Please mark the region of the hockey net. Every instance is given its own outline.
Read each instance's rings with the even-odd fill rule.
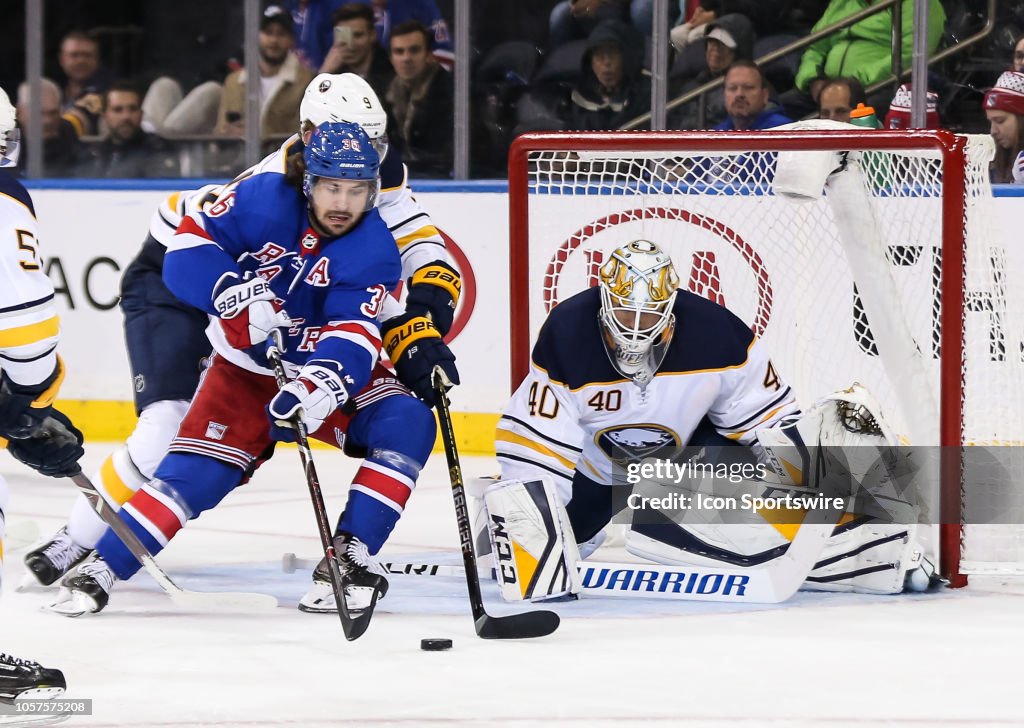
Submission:
[[[528,372],[530,347],[548,311],[561,300],[596,282],[598,269],[612,249],[638,237],[655,241],[671,253],[685,288],[725,306],[745,320],[769,348],[776,370],[794,389],[803,408],[824,394],[861,382],[884,404],[886,418],[910,445],[943,446],[931,509],[945,574],[960,585],[967,573],[1024,573],[1024,487],[1015,455],[1024,439],[1024,248],[1004,245],[1012,236],[998,236],[987,167],[995,149],[989,136],[955,136],[947,132],[864,131],[828,122],[805,122],[779,131],[747,133],[667,132],[529,134],[518,138],[509,157],[513,388]],[[960,445],[987,446],[998,462],[976,465]]]

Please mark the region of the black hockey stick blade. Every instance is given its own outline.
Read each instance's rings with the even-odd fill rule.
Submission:
[[[505,616],[494,616],[484,613],[476,617],[475,624],[477,635],[484,639],[522,639],[548,636],[555,631],[561,622],[557,613],[543,610],[528,612]]]
[[[344,596],[344,585],[333,543],[332,531],[327,519],[326,508],[309,445],[307,428],[297,413],[290,421],[296,433],[296,443],[310,495],[319,534],[328,566],[328,570],[339,617],[346,640],[353,641],[361,636],[368,628],[377,597],[376,592],[369,607],[356,617],[348,612]],[[285,386],[288,381],[281,354],[283,343],[280,330],[274,329],[266,343],[266,354],[272,368],[279,389]]]
[[[433,381],[438,419],[448,467],[464,564],[467,587],[477,635],[484,639],[521,639],[545,636],[555,631],[561,620],[556,613],[542,610],[498,617],[487,614],[482,601],[480,583],[473,544],[472,529],[466,504],[466,497],[443,373],[435,369]]]

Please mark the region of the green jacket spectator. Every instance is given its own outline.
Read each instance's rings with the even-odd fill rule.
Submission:
[[[892,10],[869,17],[809,46],[802,57],[796,78],[796,87],[803,91],[808,91],[808,85],[814,78],[850,76],[857,78],[865,87],[892,74],[891,62]],[[812,31],[818,31],[872,5],[871,0],[832,0]],[[912,54],[914,2],[903,2],[902,7],[902,68],[909,68]],[[946,14],[939,0],[930,0],[929,11],[928,45],[929,53],[933,52],[941,39],[946,19]]]

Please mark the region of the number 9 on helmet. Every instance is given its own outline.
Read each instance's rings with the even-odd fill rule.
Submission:
[[[300,135],[312,127],[316,127],[328,122],[349,122],[359,125],[366,133],[381,159],[386,155],[388,144],[386,132],[387,116],[382,104],[371,86],[361,77],[353,73],[331,74],[322,73],[316,76],[306,87],[299,107]]]

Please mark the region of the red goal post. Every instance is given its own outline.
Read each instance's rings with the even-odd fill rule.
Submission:
[[[531,343],[547,310],[561,298],[594,282],[594,266],[608,246],[644,236],[663,244],[668,237],[684,248],[676,263],[685,282],[685,259],[692,258],[690,288],[732,308],[732,300],[756,299],[744,317],[760,335],[756,305],[775,309],[765,336],[784,353],[798,352],[808,331],[818,347],[796,356],[789,383],[813,390],[818,380],[802,370],[834,356],[841,369],[862,358],[872,367],[887,356],[875,346],[888,336],[895,344],[895,364],[878,376],[883,402],[907,389],[937,390],[935,418],[921,427],[935,436],[915,441],[942,445],[939,514],[942,570],[958,586],[967,582],[960,569],[963,548],[961,446],[975,442],[1003,444],[1003,434],[965,437],[965,402],[969,372],[965,352],[965,265],[968,255],[969,213],[977,214],[987,189],[989,142],[944,131],[864,131],[849,128],[744,132],[558,132],[525,134],[514,140],[509,158],[511,384],[514,389],[528,373]],[[828,209],[843,196],[832,189],[825,201],[787,202],[773,188],[776,165],[812,166],[810,152],[857,153],[864,217],[860,218],[855,205],[828,223]],[[827,247],[839,262],[852,226],[859,236],[879,238],[874,265],[898,267],[888,293],[882,292],[873,313],[864,291],[877,276],[836,273],[836,279],[812,290],[838,263],[817,271]],[[827,339],[832,321],[848,308],[848,293],[863,309],[846,340],[833,351]],[[868,328],[884,329],[885,295],[906,297],[904,323],[896,314],[892,333],[864,331]],[[919,357],[928,382],[906,386],[918,376],[912,368],[900,366],[900,356]],[[694,251],[686,248],[688,238],[716,239],[700,244],[718,250]],[[818,320],[791,326],[785,324],[811,310]],[[796,252],[783,249],[789,236],[802,239]],[[591,273],[574,273],[575,283],[565,283],[569,270],[589,267]],[[1016,443],[1023,434],[1013,431],[1004,441]],[[805,392],[811,400],[828,392]],[[588,244],[599,237],[601,244],[588,251]],[[935,261],[930,272],[923,256]],[[756,293],[734,293],[745,286]]]

